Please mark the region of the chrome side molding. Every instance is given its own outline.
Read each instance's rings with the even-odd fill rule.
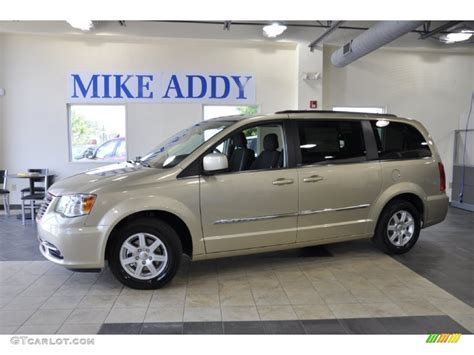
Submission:
[[[363,204],[359,205],[337,208],[328,208],[317,210],[306,210],[298,212],[292,213],[277,214],[273,215],[261,216],[248,217],[228,219],[224,219],[218,220],[213,223],[215,225],[223,224],[227,224],[257,221],[275,219],[280,218],[310,215],[314,214],[330,212],[335,212],[352,210],[366,208],[370,207],[370,204]]]

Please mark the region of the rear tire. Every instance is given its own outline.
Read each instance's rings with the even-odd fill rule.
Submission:
[[[402,254],[407,252],[414,246],[418,239],[421,227],[421,214],[412,203],[404,200],[396,200],[391,202],[385,207],[380,216],[377,225],[374,236],[372,240],[379,249],[388,254]]]
[[[108,256],[109,265],[113,274],[120,282],[129,287],[136,289],[157,289],[162,287],[172,279],[178,270],[183,252],[181,242],[177,233],[170,225],[160,220],[148,218],[144,218],[135,220],[121,228],[110,237],[112,238]]]

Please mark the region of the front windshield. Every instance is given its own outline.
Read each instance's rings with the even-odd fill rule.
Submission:
[[[158,146],[149,153],[140,159],[141,164],[155,168],[170,168],[175,166],[200,146],[225,128],[233,124],[233,121],[206,121],[183,130],[179,132]]]

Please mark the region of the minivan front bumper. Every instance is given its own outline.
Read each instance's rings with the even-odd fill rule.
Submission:
[[[58,219],[64,219],[53,212],[45,215],[41,220],[37,221],[38,239],[40,244],[39,248],[43,256],[50,261],[70,269],[100,269],[104,267],[104,242],[106,239],[107,226],[93,226],[93,227],[75,224],[59,223]]]

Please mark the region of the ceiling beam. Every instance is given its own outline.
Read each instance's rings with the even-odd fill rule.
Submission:
[[[311,51],[314,51],[314,49],[320,42],[334,31],[341,25],[342,25],[344,21],[336,21],[332,22],[330,27],[328,28],[313,41],[308,45]]]
[[[421,35],[419,39],[421,39],[423,40],[428,38],[434,35],[442,32],[449,29],[450,28],[463,22],[461,21],[450,21],[432,30]]]

